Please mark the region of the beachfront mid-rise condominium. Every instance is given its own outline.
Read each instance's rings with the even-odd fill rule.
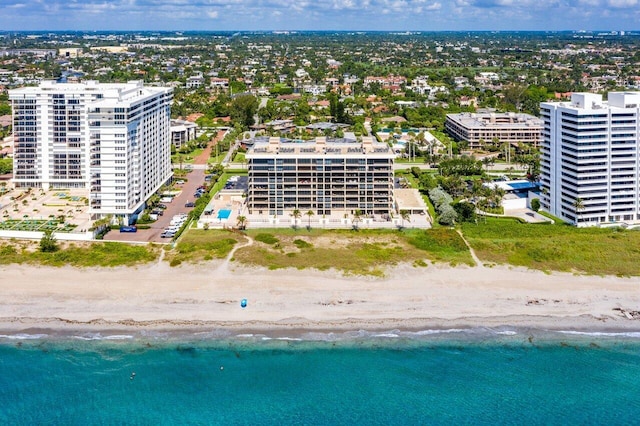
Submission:
[[[640,92],[610,92],[605,102],[601,95],[588,93],[573,93],[570,102],[541,103],[541,115],[544,121],[543,140],[541,144],[541,204],[544,209],[561,218],[579,226],[590,226],[610,223],[627,224],[640,223],[640,148]]]
[[[380,143],[369,137],[364,137],[362,142],[329,139],[322,137],[309,141],[293,141],[272,137],[267,141],[255,143],[247,153],[249,182],[247,201],[247,206],[251,214],[285,215],[297,210],[304,214],[310,211],[317,215],[347,214],[388,215],[392,212],[394,204],[393,190],[394,184],[393,168],[394,154],[388,144]]]
[[[172,89],[145,86],[139,81],[103,84],[93,81],[78,83],[60,83],[46,81],[35,87],[24,87],[8,92],[13,105],[14,153],[14,183],[17,187],[53,189],[83,188],[88,190],[91,215],[96,218],[111,214],[126,221],[143,208],[145,201],[171,178],[170,148],[170,107],[172,99]]]

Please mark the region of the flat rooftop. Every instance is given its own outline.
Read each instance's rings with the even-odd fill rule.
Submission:
[[[419,190],[412,188],[398,189],[394,189],[395,200],[399,211],[404,210],[412,211],[416,210],[427,211],[427,207],[425,202],[420,194]]]
[[[528,128],[542,128],[543,124],[542,120],[532,115],[521,113],[458,113],[454,114],[447,114],[447,119],[453,121],[466,128],[474,129],[475,128],[479,129],[494,128],[506,129],[511,128],[517,129]]]
[[[363,137],[361,142],[351,140],[339,139],[329,139],[325,137],[319,137],[314,140],[293,140],[283,139],[276,137],[270,137],[268,141],[256,140],[254,144],[247,153],[247,157],[250,158],[257,156],[270,156],[283,154],[298,155],[314,155],[321,154],[362,156],[362,154],[378,154],[392,157],[394,155],[392,150],[388,144],[379,142],[371,137]]]

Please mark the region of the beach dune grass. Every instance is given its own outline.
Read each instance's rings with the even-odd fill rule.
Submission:
[[[426,265],[425,260],[436,262],[445,262],[453,265],[464,264],[474,264],[464,243],[454,230],[445,229],[422,231],[406,230],[402,232],[394,230],[325,230],[313,229],[296,231],[290,230],[274,230],[270,235],[275,234],[278,238],[264,238],[265,230],[250,230],[246,233],[257,241],[254,245],[241,248],[234,254],[234,259],[243,264],[263,266],[270,269],[293,268],[301,269],[312,268],[320,270],[335,269],[349,275],[364,275],[383,276],[385,269],[405,262],[416,265]],[[412,244],[413,239],[422,244]]]
[[[484,262],[522,266],[538,270],[571,272],[585,274],[631,276],[640,275],[640,231],[624,230],[617,228],[577,228],[561,224],[557,225],[525,224],[509,219],[488,218],[486,223],[470,224],[462,225],[463,234],[479,258]]]
[[[132,266],[151,262],[158,259],[159,251],[158,247],[154,245],[148,245],[144,246],[113,242],[87,243],[76,243],[60,244],[60,249],[54,252],[40,252],[37,248],[39,243],[26,241],[16,242],[9,241],[0,243],[0,264],[37,264],[60,267],[64,266],[85,267],[103,267]]]
[[[167,253],[165,258],[171,265],[175,266],[183,262],[195,263],[215,259],[224,259],[243,236],[226,231],[218,230],[200,230],[192,229],[181,237],[175,248]]]
[[[461,237],[455,230],[448,228],[436,228],[428,230],[413,230],[408,232],[408,242],[418,249],[426,251],[430,254],[430,260],[434,262],[445,262],[453,266],[462,264],[471,266],[475,265],[468,248]]]

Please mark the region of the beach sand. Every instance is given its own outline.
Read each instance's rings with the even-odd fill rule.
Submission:
[[[172,268],[162,262],[132,268],[77,269],[69,267],[59,268],[13,265],[0,267],[0,331],[17,333],[26,330],[166,330],[223,329],[258,332],[377,330],[405,329],[410,330],[464,327],[489,327],[508,326],[555,330],[640,330],[640,319],[630,319],[619,310],[640,311],[640,278],[581,276],[563,273],[546,274],[542,272],[502,266],[490,268],[433,266],[416,268],[406,265],[389,270],[387,278],[345,277],[334,271],[269,270],[216,262]],[[241,299],[247,299],[248,305],[244,310],[240,305]]]

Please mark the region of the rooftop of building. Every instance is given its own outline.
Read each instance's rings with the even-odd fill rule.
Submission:
[[[117,99],[123,101],[138,99],[142,98],[162,92],[170,92],[170,88],[163,87],[145,86],[142,80],[135,80],[124,83],[103,83],[93,80],[88,80],[76,83],[63,83],[52,80],[43,80],[38,86],[18,88],[10,91],[12,95],[30,94],[35,95],[44,92],[78,94],[95,92],[103,95],[103,99]]]
[[[507,113],[500,113],[490,112],[488,113],[461,113],[447,114],[447,119],[455,122],[467,128],[486,128],[490,127],[499,128],[505,128],[542,127],[544,121],[530,114],[509,112]]]
[[[178,131],[178,128],[183,129],[192,128],[196,128],[198,127],[196,123],[187,120],[177,119],[171,119],[170,123],[172,131],[173,129],[174,131],[174,126]]]
[[[570,102],[562,102],[542,103],[544,104],[577,109],[588,110],[592,110],[614,108],[636,108],[640,107],[640,92],[636,91],[626,91],[622,92],[609,92],[606,102],[601,94],[591,93],[572,93]]]
[[[316,154],[350,155],[375,154],[387,155],[393,157],[393,152],[388,144],[377,142],[373,137],[363,137],[361,142],[343,138],[339,139],[335,139],[323,137],[318,137],[313,140],[304,140],[284,139],[277,137],[271,137],[267,139],[255,139],[253,145],[247,153],[248,157],[256,155],[293,154],[293,155]]]

